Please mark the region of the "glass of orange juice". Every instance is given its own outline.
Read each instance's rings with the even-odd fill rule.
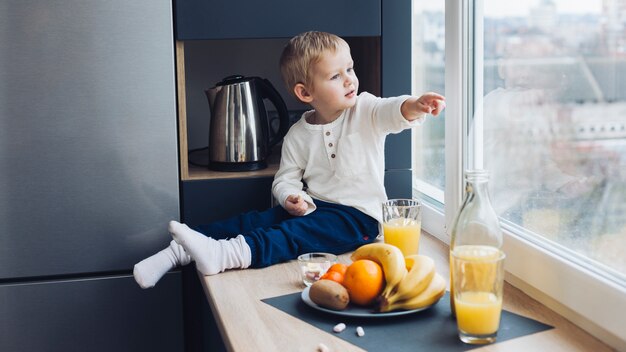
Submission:
[[[455,307],[458,330],[461,341],[470,344],[486,344],[495,342],[500,322],[503,293],[504,271],[504,262],[505,254],[499,249],[491,246],[471,245],[457,246],[453,251],[451,267],[454,290]]]
[[[413,199],[392,199],[383,203],[382,207],[383,213],[383,228],[384,242],[395,246],[399,248],[405,256],[418,254],[419,245],[419,241],[421,233],[421,207],[418,201]]]

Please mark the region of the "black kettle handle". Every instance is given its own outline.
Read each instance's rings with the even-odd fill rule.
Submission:
[[[269,142],[269,149],[276,145],[285,136],[288,131],[290,122],[289,115],[286,105],[280,94],[274,87],[269,80],[263,78],[259,80],[262,87],[263,97],[269,99],[273,104],[276,108],[279,115],[279,126],[278,133]]]

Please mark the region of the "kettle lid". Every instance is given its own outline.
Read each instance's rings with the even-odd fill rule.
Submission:
[[[216,83],[216,86],[222,86],[249,81],[254,78],[249,77],[245,77],[242,75],[233,75],[223,78],[220,82]]]

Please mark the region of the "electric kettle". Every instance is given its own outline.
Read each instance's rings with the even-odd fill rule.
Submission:
[[[224,78],[213,87],[205,91],[208,98],[211,114],[209,137],[209,168],[218,171],[247,171],[263,169],[267,167],[266,160],[273,146],[277,144],[285,135],[289,128],[289,117],[285,102],[269,80],[257,77],[246,77],[239,75],[235,75]],[[275,107],[279,116],[278,132],[271,139],[269,132],[270,126],[265,105],[265,99],[269,100]]]

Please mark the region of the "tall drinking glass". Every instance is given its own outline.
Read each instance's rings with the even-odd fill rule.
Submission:
[[[421,234],[421,207],[417,200],[409,199],[392,199],[383,203],[382,207],[383,213],[383,224],[384,242],[395,246],[399,248],[405,256],[418,254],[420,236]]]
[[[455,309],[459,336],[462,341],[469,344],[485,344],[495,342],[500,321],[502,305],[504,274],[504,263],[505,253],[495,247],[476,245],[457,246],[452,252],[452,276],[454,287]]]

